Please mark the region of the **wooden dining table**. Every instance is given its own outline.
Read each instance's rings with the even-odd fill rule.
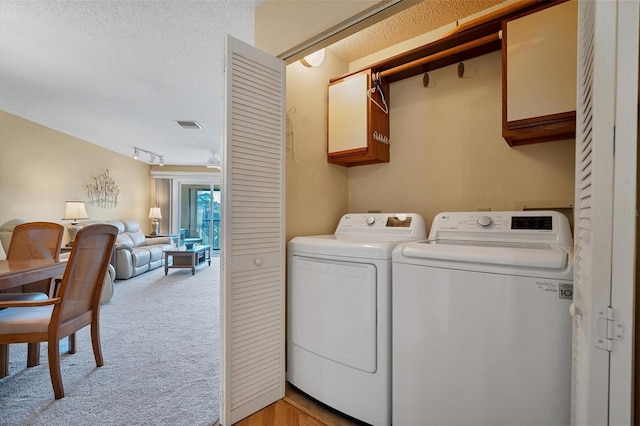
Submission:
[[[58,276],[64,273],[67,263],[50,259],[32,259],[30,260],[0,260],[0,290],[8,289],[41,280]]]

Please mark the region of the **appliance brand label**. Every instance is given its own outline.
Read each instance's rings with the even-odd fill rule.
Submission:
[[[562,299],[573,300],[573,284],[567,283],[560,283],[559,286],[559,298]]]
[[[561,283],[557,284],[553,282],[545,281],[536,281],[535,283],[538,290],[557,293],[559,299],[572,300],[573,298],[573,283]]]

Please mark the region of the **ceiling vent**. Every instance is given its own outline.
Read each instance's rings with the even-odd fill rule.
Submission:
[[[177,121],[178,124],[185,129],[201,129],[202,127],[195,121]]]

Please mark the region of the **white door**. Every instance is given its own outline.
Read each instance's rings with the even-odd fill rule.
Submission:
[[[632,365],[634,274],[635,250],[636,176],[638,67],[638,1],[585,1],[579,3],[578,80],[576,151],[575,248],[572,396],[572,424],[586,425],[632,424],[633,371]]]
[[[225,112],[225,136],[223,142],[222,193],[221,298],[222,347],[221,402],[221,424],[231,425],[283,397],[285,390],[285,251],[284,218],[285,63],[280,60],[233,38],[227,37]]]
[[[616,80],[614,179],[612,277],[611,305],[614,309],[614,340],[611,354],[610,369],[609,424],[614,425],[634,424],[633,418],[634,362],[634,312],[635,264],[638,256],[636,243],[638,206],[637,201],[638,96],[639,62],[640,6],[638,0],[632,1],[623,0],[618,2],[617,25],[618,29],[616,57],[617,61]]]

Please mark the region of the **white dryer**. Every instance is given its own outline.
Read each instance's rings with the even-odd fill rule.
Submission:
[[[572,343],[569,307],[572,300],[572,242],[570,228],[566,217],[554,211],[494,212],[442,213],[435,216],[427,242],[402,244],[393,252],[393,425],[568,425],[570,421],[571,348]]]
[[[426,238],[425,222],[420,215],[411,213],[403,214],[379,214],[347,214],[342,217],[334,234],[293,238],[288,245],[288,311],[287,378],[292,385],[319,401],[353,418],[375,425],[389,425],[391,420],[391,258],[393,249],[400,243]]]

